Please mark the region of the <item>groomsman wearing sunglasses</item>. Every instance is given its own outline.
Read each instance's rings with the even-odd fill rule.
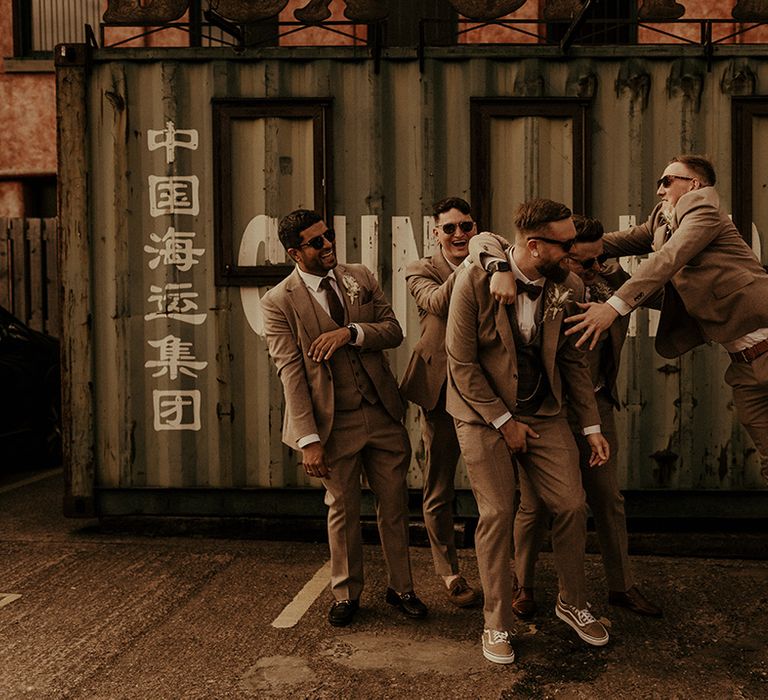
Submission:
[[[435,571],[444,580],[448,601],[459,607],[469,607],[480,603],[481,592],[468,584],[460,573],[454,535],[453,508],[455,475],[460,449],[453,420],[445,409],[446,370],[445,334],[449,303],[457,275],[467,259],[469,241],[477,232],[469,204],[461,198],[451,197],[437,202],[433,207],[434,226],[432,232],[439,246],[434,254],[409,264],[406,270],[407,287],[417,304],[422,335],[415,346],[401,384],[401,392],[405,398],[420,406],[423,449],[423,516],[431,547]]]
[[[592,616],[587,603],[584,564],[586,509],[580,474],[578,449],[568,424],[564,399],[566,389],[592,452],[590,465],[604,464],[609,456],[609,445],[600,432],[599,417],[586,357],[564,333],[563,320],[583,297],[583,283],[568,271],[565,259],[577,235],[567,206],[550,200],[538,199],[521,204],[514,217],[518,235],[507,257],[496,261],[497,270],[511,270],[521,288],[514,305],[498,304],[492,296],[487,273],[473,264],[457,279],[450,305],[446,334],[448,365],[447,409],[455,417],[456,429],[480,515],[474,543],[485,597],[482,647],[486,659],[503,665],[515,661],[509,630],[514,629],[513,588],[510,560],[516,481],[513,459],[518,461],[521,482],[525,480],[553,517],[553,547],[560,588],[554,613],[589,644],[601,647],[610,637],[602,624]],[[474,246],[478,236],[471,241],[472,257],[481,262],[488,248]],[[517,528],[514,543],[519,547]]]
[[[358,609],[363,585],[362,543],[360,526],[361,471],[376,496],[377,521],[388,574],[386,601],[410,618],[424,618],[428,610],[413,592],[408,546],[408,510],[406,477],[410,459],[409,436],[402,425],[404,406],[383,350],[399,346],[403,338],[400,325],[371,271],[361,264],[337,265],[334,233],[316,212],[300,209],[281,219],[278,232],[281,243],[297,267],[287,278],[263,296],[262,307],[268,348],[283,385],[285,398],[283,442],[301,451],[304,470],[311,477],[321,479],[326,491],[333,602],[328,617],[331,626],[349,625]]]
[[[593,515],[608,586],[608,600],[610,604],[624,607],[640,615],[659,617],[663,612],[644,596],[634,582],[629,561],[624,499],[619,489],[616,458],[617,446],[614,410],[620,407],[616,384],[621,352],[626,336],[629,318],[625,316],[617,319],[601,336],[596,347],[587,354],[603,434],[610,444],[610,458],[604,465],[590,467],[591,447],[583,435],[574,411],[569,408],[569,421],[579,449],[582,484],[585,490],[587,502]],[[515,570],[519,584],[512,607],[519,618],[530,619],[537,610],[534,595],[534,574],[537,557],[548,534],[548,515],[545,506],[532,490],[526,480],[521,480],[522,501],[515,520],[516,543]],[[574,214],[576,238],[567,258],[570,270],[580,278],[585,286],[585,301],[604,302],[630,277],[617,263],[607,263],[608,255],[604,250],[602,224],[597,220]],[[487,253],[494,251],[493,240],[488,240],[485,246]],[[496,252],[501,259],[503,251],[499,248]],[[487,237],[483,233],[478,245]],[[500,273],[497,280],[504,280]]]
[[[754,441],[761,458],[762,475],[768,483],[768,274],[720,206],[714,167],[707,158],[697,155],[679,155],[668,164],[658,182],[657,193],[661,200],[645,223],[627,230],[606,234],[604,238],[606,252],[613,256],[652,253],[626,282],[604,303],[592,303],[587,310],[568,319],[573,325],[567,333],[579,335],[577,345],[594,349],[601,334],[620,316],[625,316],[663,287],[663,301],[655,345],[658,353],[667,358],[674,358],[705,342],[719,342],[730,355],[731,363],[725,375],[726,382],[732,387],[735,407],[740,420]]]

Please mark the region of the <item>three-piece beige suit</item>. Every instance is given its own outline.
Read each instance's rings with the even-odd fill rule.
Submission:
[[[589,465],[591,449],[582,432],[575,412],[569,410],[569,421],[579,449],[582,484],[593,516],[609,591],[628,591],[634,584],[628,553],[628,543],[624,500],[619,487],[617,469],[617,436],[614,412],[620,405],[616,383],[621,353],[626,338],[629,316],[618,317],[602,337],[594,349],[585,351],[589,365],[603,434],[610,446],[610,458],[605,464],[593,467]],[[537,556],[548,534],[548,515],[543,504],[536,496],[526,476],[521,473],[522,502],[515,523],[515,571],[520,585],[530,588],[534,587],[534,573]],[[611,264],[597,277],[596,283],[587,287],[586,301],[603,301],[630,276],[617,264]],[[604,292],[597,297],[596,290]]]
[[[400,593],[413,590],[408,549],[407,471],[410,459],[409,437],[401,423],[405,408],[383,349],[397,347],[402,341],[402,329],[372,273],[363,264],[338,265],[333,271],[345,308],[345,323],[357,323],[363,332],[362,347],[347,345],[337,350],[329,361],[315,362],[306,354],[313,341],[322,333],[339,328],[306,287],[297,270],[263,296],[262,305],[268,348],[284,387],[285,403],[282,440],[295,450],[300,439],[315,434],[320,437],[331,472],[322,481],[326,489],[332,592],[336,600],[358,600],[363,587],[362,545],[360,528],[361,468],[376,498],[377,520],[391,588]]]
[[[506,307],[491,298],[488,274],[475,264],[458,276],[452,296],[446,334],[448,362],[447,410],[455,418],[459,440],[480,516],[475,538],[477,560],[485,597],[484,613],[486,629],[513,630],[515,617],[511,607],[513,592],[510,561],[515,504],[516,481],[512,455],[494,421],[507,412],[517,415],[519,377],[514,333]],[[586,607],[584,552],[586,533],[586,508],[578,461],[578,450],[566,416],[563,396],[567,388],[573,408],[582,427],[600,424],[586,357],[564,333],[563,318],[578,311],[574,302],[583,299],[583,283],[573,274],[562,285],[546,282],[543,294],[543,311],[539,329],[544,373],[550,386],[545,399],[533,416],[517,416],[541,436],[537,439],[529,438],[527,452],[514,455],[553,518],[552,532],[554,555],[563,601],[582,609]],[[474,250],[471,244],[473,259],[482,259]]]
[[[684,194],[677,202],[669,226],[662,213],[663,204],[657,205],[646,222],[639,226],[604,235],[605,249],[611,256],[653,253],[638,266],[632,277],[617,290],[616,295],[632,309],[643,303],[648,296],[663,286],[664,295],[655,347],[663,357],[674,358],[708,340],[729,344],[751,332],[768,327],[768,275],[727,215],[720,207],[718,194],[713,187],[704,187]],[[741,421],[754,441],[762,458],[764,469],[768,467],[768,351],[750,362],[734,360],[724,376],[733,389],[734,401]]]
[[[460,449],[453,420],[445,408],[445,389],[447,378],[447,358],[445,348],[445,336],[449,304],[458,270],[455,272],[439,249],[435,254],[412,263],[406,268],[407,286],[417,305],[422,335],[414,348],[400,386],[403,397],[421,407],[422,440],[424,448],[423,479],[423,516],[430,543],[436,573],[443,576],[459,573],[455,542],[452,507],[454,496],[454,480]]]

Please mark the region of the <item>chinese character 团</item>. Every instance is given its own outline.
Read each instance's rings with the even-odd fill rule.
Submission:
[[[192,370],[201,370],[207,367],[207,361],[195,361],[195,357],[190,352],[192,342],[184,342],[179,338],[169,334],[164,339],[153,341],[147,341],[149,345],[159,349],[160,360],[145,361],[145,368],[158,368],[152,376],[156,377],[168,374],[171,380],[177,380],[179,373],[194,377],[199,376]]]
[[[144,245],[144,251],[156,255],[149,262],[149,269],[155,269],[161,262],[165,265],[173,265],[181,272],[189,271],[193,265],[199,262],[194,256],[203,256],[205,249],[192,248],[192,240],[195,236],[195,232],[183,232],[177,231],[171,226],[162,238],[154,233],[149,235],[152,241],[163,246],[154,247],[150,245]]]
[[[199,181],[198,176],[161,176],[149,175],[150,214],[154,217],[170,214],[178,214],[197,215],[199,211],[199,201],[198,197]]]
[[[168,318],[196,325],[202,324],[206,319],[207,313],[194,314],[189,312],[198,309],[198,305],[192,300],[198,298],[198,292],[185,291],[192,288],[192,283],[170,283],[163,286],[150,285],[151,294],[147,301],[157,303],[157,311],[144,316],[146,321],[162,318]]]
[[[170,390],[153,390],[154,426],[155,431],[174,430],[201,430],[200,410],[201,394],[199,390],[178,391]]]
[[[177,130],[173,121],[167,121],[165,130],[148,129],[148,147],[150,152],[163,147],[166,149],[166,163],[173,163],[175,159],[175,149],[178,147],[186,148],[192,150],[197,150],[198,146],[198,132],[196,129],[186,130]]]

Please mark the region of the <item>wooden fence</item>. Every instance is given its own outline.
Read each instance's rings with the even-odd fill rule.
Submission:
[[[0,218],[0,305],[33,329],[58,337],[60,324],[60,305],[58,291],[59,283],[57,255],[57,222],[55,218],[41,219]]]

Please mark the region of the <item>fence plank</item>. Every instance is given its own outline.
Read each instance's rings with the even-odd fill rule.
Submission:
[[[27,254],[24,259],[27,264],[25,286],[25,296],[29,301],[26,323],[35,330],[44,331],[45,278],[44,263],[44,250],[42,238],[42,221],[38,219],[28,219],[26,228]]]
[[[57,219],[53,218],[43,219],[43,239],[45,255],[45,274],[46,288],[44,316],[45,320],[45,331],[50,335],[60,338],[60,307],[57,247]]]
[[[9,220],[0,216],[0,306],[9,311],[11,306],[10,289],[10,274],[9,265],[10,261],[8,232]]]
[[[11,267],[10,271],[11,285],[11,312],[25,324],[28,319],[28,299],[26,283],[26,267],[25,263],[26,253],[25,226],[27,222],[23,219],[12,219],[10,230],[11,250],[10,259]]]

